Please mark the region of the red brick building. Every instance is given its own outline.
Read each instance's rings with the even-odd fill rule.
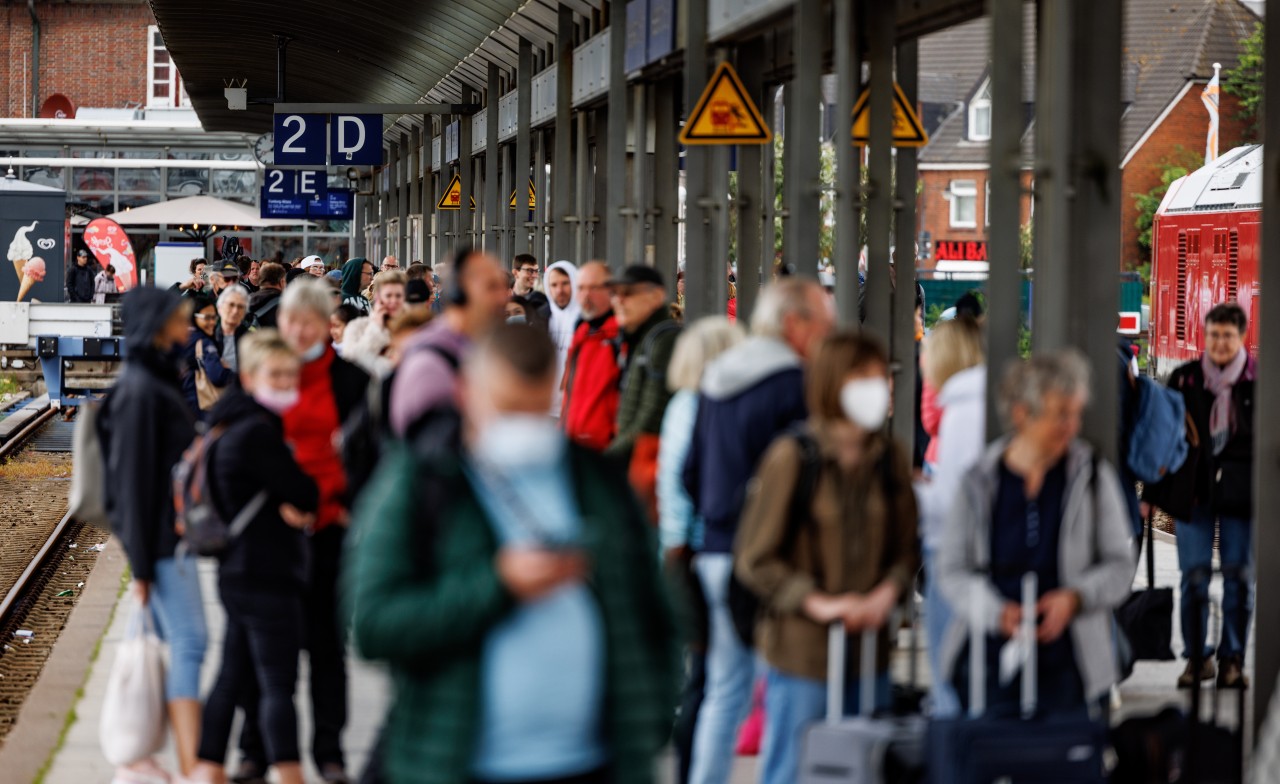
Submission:
[[[149,5],[143,0],[115,0],[111,2],[35,2],[33,15],[25,3],[7,3],[0,7],[0,50],[7,54],[0,62],[0,116],[11,118],[35,117],[50,96],[63,95],[76,107],[167,109],[183,106],[180,82],[160,39]],[[38,46],[33,46],[38,29]]]
[[[1244,39],[1252,33],[1259,17],[1238,0],[1197,0],[1172,4],[1164,0],[1129,0],[1126,6],[1125,55],[1127,66],[1122,92],[1125,103],[1121,124],[1122,206],[1122,263],[1126,269],[1135,269],[1150,259],[1138,242],[1137,209],[1131,194],[1146,193],[1159,183],[1165,161],[1177,158],[1182,150],[1203,155],[1209,116],[1199,97],[1219,62],[1225,70],[1236,65]],[[991,120],[986,58],[989,45],[989,21],[983,18],[922,39],[920,52],[921,98],[925,118],[940,118],[920,156],[919,226],[931,249],[919,266],[952,271],[984,271],[987,225],[1003,217],[988,214],[988,154]],[[1028,63],[1024,71],[1023,199],[1018,219],[1023,226],[1032,219],[1031,174],[1034,146],[1034,11],[1028,8],[1024,46]],[[1241,143],[1244,129],[1235,97],[1221,95],[1219,151],[1224,152]],[[939,105],[949,106],[950,112],[939,112]]]

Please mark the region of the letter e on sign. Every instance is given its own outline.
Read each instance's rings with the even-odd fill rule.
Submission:
[[[327,176],[324,171],[304,170],[296,172],[297,178],[296,194],[308,201],[327,200]]]
[[[382,145],[383,123],[382,115],[372,114],[331,116],[329,128],[331,165],[375,166],[383,164],[383,149]]]
[[[325,131],[325,115],[301,114],[274,114],[274,165],[326,166]]]

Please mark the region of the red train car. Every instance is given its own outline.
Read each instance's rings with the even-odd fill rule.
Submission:
[[[1149,356],[1154,374],[1162,379],[1183,362],[1196,358],[1203,352],[1203,318],[1214,305],[1227,301],[1237,301],[1250,317],[1245,346],[1255,354],[1257,349],[1256,323],[1261,291],[1258,280],[1262,186],[1262,145],[1248,145],[1228,151],[1212,163],[1172,183],[1156,213],[1153,228],[1154,253],[1151,277],[1151,314]]]

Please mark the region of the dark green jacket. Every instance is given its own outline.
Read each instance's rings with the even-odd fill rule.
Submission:
[[[378,472],[357,508],[344,571],[344,595],[354,616],[354,641],[362,656],[390,662],[395,695],[384,736],[383,759],[388,782],[408,784],[463,784],[468,781],[480,719],[481,657],[486,635],[517,606],[495,572],[498,541],[456,457],[424,464],[401,446],[384,456]],[[587,451],[570,446],[570,470],[584,524],[583,538],[594,566],[590,586],[600,605],[606,640],[604,734],[612,759],[612,780],[621,784],[652,784],[654,756],[667,738],[675,702],[676,678],[675,632],[660,584],[651,534],[624,478]]]
[[[664,304],[633,334],[625,334],[628,356],[621,380],[621,396],[619,402],[617,434],[604,453],[628,459],[638,437],[642,434],[659,435],[666,407],[672,395],[667,385],[667,371],[676,341],[681,331],[680,325],[672,319],[668,307]]]

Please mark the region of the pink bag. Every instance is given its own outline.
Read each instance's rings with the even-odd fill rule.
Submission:
[[[765,716],[764,707],[765,682],[763,678],[756,681],[753,691],[751,712],[740,728],[735,753],[741,756],[754,756],[759,755],[763,733]]]

